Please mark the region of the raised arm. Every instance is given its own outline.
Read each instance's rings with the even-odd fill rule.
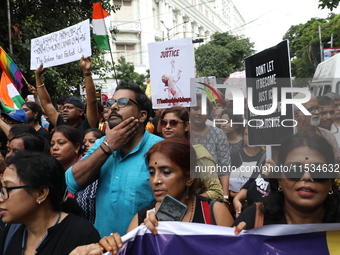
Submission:
[[[96,96],[96,92],[91,72],[91,61],[89,57],[85,59],[83,55],[80,61],[80,66],[84,75],[85,82],[86,96],[86,115],[89,125],[93,128],[97,128],[99,120],[98,115],[98,109]]]
[[[50,97],[43,82],[41,77],[43,73],[47,70],[43,68],[43,64],[41,64],[36,70],[35,75],[36,73],[36,87],[37,91],[41,104],[42,108],[44,109],[45,113],[49,118],[49,119],[52,124],[52,125],[56,126],[57,120],[59,114],[53,105]]]

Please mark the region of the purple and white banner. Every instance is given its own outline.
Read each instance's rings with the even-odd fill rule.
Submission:
[[[160,222],[157,228],[159,235],[154,235],[143,225],[123,236],[122,239],[125,245],[120,251],[119,255],[132,254],[172,255],[209,254],[234,254],[241,255],[246,254],[301,255],[320,254],[324,255],[329,254],[339,254],[340,248],[340,224],[314,224],[292,225],[270,225],[246,231],[242,231],[239,236],[235,236],[233,228],[193,223],[177,222]],[[111,255],[111,253],[106,253],[106,255]]]

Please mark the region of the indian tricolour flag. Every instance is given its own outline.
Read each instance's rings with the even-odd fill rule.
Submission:
[[[101,49],[106,50],[110,50],[110,46],[108,34],[104,18],[108,16],[109,14],[102,7],[101,2],[96,2],[98,3],[93,3],[93,9],[92,20],[94,39],[97,44],[98,44],[98,48]]]
[[[2,74],[0,84],[0,103],[3,110],[6,113],[14,110],[15,109],[20,109],[23,103],[25,103],[25,102],[10,79],[5,72],[2,72]]]

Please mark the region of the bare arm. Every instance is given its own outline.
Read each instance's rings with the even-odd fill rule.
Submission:
[[[246,200],[247,191],[249,190],[245,189],[241,189],[234,198],[233,200],[234,210],[235,208],[236,217],[237,217],[241,214],[242,208],[242,202]]]
[[[9,134],[10,128],[10,126],[5,123],[1,117],[0,119],[0,129],[2,129],[7,137],[7,139]],[[1,114],[1,110],[0,112]]]
[[[83,55],[80,61],[80,66],[84,74],[85,81],[86,97],[86,114],[89,125],[93,128],[97,128],[99,120],[98,119],[98,109],[96,96],[96,92],[93,80],[91,74],[91,61],[89,57],[85,59]]]
[[[137,227],[138,227],[138,214],[136,214],[131,221],[129,226],[127,232],[129,232]]]
[[[43,73],[47,70],[43,68],[43,64],[42,64],[37,68],[36,73],[36,88],[40,99],[41,105],[49,119],[52,124],[52,125],[56,126],[58,115],[59,115],[57,111],[54,107],[52,103],[51,99],[45,87],[41,77]]]
[[[102,149],[98,148],[97,150],[92,153],[89,157],[74,164],[72,171],[73,176],[77,183],[78,187],[86,187],[89,183],[95,179],[99,172],[100,167],[101,167],[108,157],[108,155],[104,153]],[[129,141],[134,134],[138,126],[138,120],[132,117],[125,120],[121,123],[112,129],[107,131],[106,136],[106,140],[108,144],[112,147],[113,151],[120,149],[123,145]],[[110,148],[108,148],[103,142],[101,145],[106,152],[110,152]]]
[[[219,202],[215,202],[213,208],[213,212],[215,217],[216,223],[218,226],[222,226],[231,227],[234,221],[234,220],[228,209],[227,209],[225,205]]]

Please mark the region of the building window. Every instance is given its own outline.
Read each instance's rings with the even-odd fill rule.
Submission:
[[[118,59],[122,56],[124,56],[126,60],[126,62],[129,62],[136,63],[136,59],[135,44],[116,44],[116,49],[117,59]]]
[[[113,1],[114,5],[118,5],[121,6],[120,10],[114,14],[114,20],[125,21],[130,21],[134,19],[133,15],[132,2],[133,1],[121,0],[115,0]]]

